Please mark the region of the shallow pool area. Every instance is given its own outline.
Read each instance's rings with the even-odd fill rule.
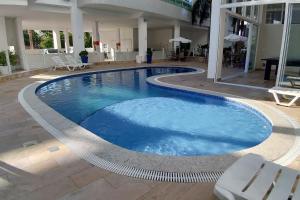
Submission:
[[[95,134],[107,141],[126,149],[147,154],[153,154],[167,156],[192,156],[223,155],[258,145],[270,136],[272,129],[272,125],[261,113],[245,105],[227,99],[223,97],[175,90],[153,85],[147,83],[147,77],[163,74],[185,73],[195,71],[191,68],[161,67],[153,67],[151,68],[143,68],[91,73],[72,76],[61,78],[47,82],[38,87],[36,93],[40,99],[62,115]]]

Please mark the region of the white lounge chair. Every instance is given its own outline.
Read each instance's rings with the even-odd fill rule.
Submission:
[[[295,103],[300,97],[300,91],[299,89],[291,88],[278,87],[274,87],[270,89],[269,88],[269,92],[273,94],[274,97],[277,104],[280,105],[284,106],[288,106],[288,107]],[[286,103],[281,102],[278,96],[278,95],[289,96],[293,97],[290,102]]]
[[[70,64],[76,65],[80,66],[81,69],[83,69],[88,66],[93,64],[89,63],[82,63],[82,62],[81,60],[77,60],[71,55],[65,55],[66,59],[69,63]]]
[[[300,187],[299,178],[300,172],[278,165],[266,160],[261,156],[253,154],[248,154],[237,161],[230,167],[227,169],[217,182],[214,189],[215,195],[221,200],[260,200],[264,199],[271,200],[300,200]]]
[[[53,68],[53,70],[56,70],[58,68],[66,68],[70,71],[74,71],[76,68],[80,68],[80,66],[78,65],[71,64],[67,64],[62,60],[60,56],[52,56],[51,58],[54,62],[55,64]]]
[[[297,88],[299,88],[300,86],[300,77],[288,76],[287,78],[288,82],[289,80],[290,82],[292,86],[292,87]]]

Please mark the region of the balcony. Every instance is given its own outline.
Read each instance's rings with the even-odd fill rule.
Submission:
[[[191,2],[187,0],[160,0],[166,2],[167,2],[176,6],[186,9],[190,11],[192,10],[192,2]]]

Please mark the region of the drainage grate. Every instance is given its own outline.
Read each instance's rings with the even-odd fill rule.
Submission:
[[[33,141],[30,141],[23,143],[23,147],[26,148],[37,144],[39,143],[35,140],[31,140]]]
[[[53,147],[49,147],[48,150],[50,152],[55,152],[60,150],[58,146],[51,146]]]
[[[193,173],[187,172],[167,172],[150,170],[142,169],[135,168],[109,162],[91,154],[79,155],[89,162],[96,166],[115,173],[135,178],[139,178],[149,180],[159,181],[166,182],[189,183],[197,183],[212,182],[216,182],[223,173],[222,171],[210,172],[197,172]]]

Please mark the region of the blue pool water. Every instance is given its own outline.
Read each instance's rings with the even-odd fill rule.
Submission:
[[[225,154],[255,146],[265,140],[272,131],[271,123],[262,115],[256,111],[244,105],[227,100],[225,98],[170,89],[151,85],[146,82],[146,77],[162,74],[189,72],[194,70],[187,68],[175,68],[155,67],[93,73],[62,78],[45,83],[36,92],[40,99],[61,114],[104,139],[114,144],[133,151],[163,155],[182,156],[215,155]]]

